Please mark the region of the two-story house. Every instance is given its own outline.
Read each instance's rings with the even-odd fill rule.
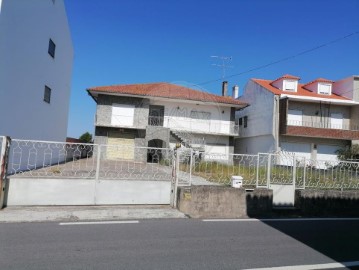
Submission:
[[[144,147],[173,148],[176,143],[180,143],[185,147],[190,147],[206,153],[207,158],[217,154],[228,157],[234,150],[234,138],[238,136],[238,128],[235,124],[235,111],[247,107],[247,104],[237,99],[226,96],[226,84],[224,84],[225,89],[222,96],[208,93],[169,83],[149,83],[145,84],[119,85],[95,87],[87,89],[90,96],[95,100],[97,107],[95,121],[95,143],[102,144],[128,146],[129,151],[114,151],[107,153],[107,158],[122,159],[136,159],[133,148],[138,147]],[[235,87],[234,91],[239,91]]]
[[[241,138],[235,141],[235,153],[252,153],[285,151],[314,160],[337,160],[337,155],[336,151],[343,147],[350,146],[352,142],[359,139],[359,76],[354,76],[335,82],[321,78],[303,84],[299,83],[300,78],[292,75],[285,75],[275,80],[251,79],[247,84],[241,97],[243,101],[252,105],[237,113],[236,118],[240,126]]]

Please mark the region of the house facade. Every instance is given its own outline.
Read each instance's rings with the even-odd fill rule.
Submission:
[[[276,152],[281,151],[290,152],[309,159],[318,160],[337,160],[337,149],[349,146],[353,143],[357,143],[359,139],[359,76],[353,76],[335,82],[327,79],[320,78],[308,83],[299,83],[300,78],[292,75],[285,75],[275,80],[251,79],[245,87],[242,100],[252,105],[240,111],[235,115],[240,127],[241,138],[235,141],[235,152],[240,153]]]
[[[151,83],[149,84],[138,84],[96,87],[87,89],[88,93],[95,101],[97,105],[95,120],[95,143],[100,144],[129,146],[129,150],[138,147],[173,148],[178,142],[184,147],[196,149],[197,151],[206,153],[208,160],[213,156],[219,155],[228,157],[234,150],[234,138],[238,137],[238,128],[235,124],[235,111],[248,106],[243,102],[232,97],[215,95],[173,84],[165,83]],[[136,155],[131,152],[126,154],[116,153],[107,153],[115,158],[133,159]]]
[[[25,139],[59,141],[65,142],[67,133],[68,115],[73,57],[73,48],[65,8],[63,0],[48,0],[34,1],[12,0],[0,0],[0,115],[1,119],[0,134],[19,139]]]

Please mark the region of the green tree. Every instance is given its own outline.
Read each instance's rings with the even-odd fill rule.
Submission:
[[[343,148],[336,151],[337,154],[339,159],[341,160],[358,159],[359,159],[359,144],[355,144],[350,147]]]
[[[79,139],[80,140],[85,143],[92,143],[92,134],[88,133],[90,132],[86,132],[80,136]]]

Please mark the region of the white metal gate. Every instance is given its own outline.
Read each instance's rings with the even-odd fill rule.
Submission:
[[[137,147],[126,145],[103,145],[36,141],[12,140],[10,152],[8,173],[10,181],[7,205],[97,205],[120,204],[170,204],[174,180],[173,168],[174,164],[174,154],[173,150],[162,148]],[[124,153],[117,155],[112,154],[116,152]],[[131,152],[131,158],[126,153]]]

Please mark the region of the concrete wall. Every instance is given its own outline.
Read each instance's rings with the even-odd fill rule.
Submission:
[[[7,206],[47,205],[90,205],[121,204],[170,204],[171,181],[160,181],[106,180],[96,181],[93,179],[46,179],[22,178],[10,177],[7,193]]]
[[[265,153],[276,151],[275,141],[276,141],[273,135],[264,135],[262,136],[258,136],[247,138],[239,138],[235,140],[234,151],[234,153],[239,154],[256,154],[260,152]]]
[[[193,186],[191,187],[180,187],[178,191],[178,197],[177,206],[180,211],[194,218],[240,218],[260,216],[265,216],[270,214],[272,210],[272,191],[264,189],[257,189],[252,192],[247,192],[243,189],[237,189],[229,187],[209,186]]]
[[[301,215],[306,216],[345,216],[343,217],[352,216],[359,216],[359,190],[347,191],[323,190],[310,190],[297,190],[296,192],[295,203],[296,207],[300,209]]]
[[[236,119],[246,116],[248,117],[247,127],[245,129],[243,124],[240,128],[240,134],[241,138],[254,137],[266,135],[275,135],[273,127],[274,125],[275,113],[274,94],[265,89],[253,81],[249,81],[245,87],[243,96],[240,98],[245,102],[250,103],[250,106],[240,111],[236,112]]]
[[[73,48],[63,0],[46,1],[3,0],[1,5],[0,24],[0,115],[7,115],[11,117],[2,117],[0,128],[0,135],[9,135],[13,138],[58,141],[65,141],[67,133],[68,115],[73,57]],[[50,37],[56,45],[55,58],[51,57],[48,53],[49,41]],[[51,100],[50,104],[43,101],[45,85],[51,88]]]
[[[356,99],[355,96],[358,97],[356,94],[354,97],[354,89],[353,76],[351,76],[335,82],[334,83],[332,88],[332,92],[339,95],[346,97],[353,100],[359,101],[359,99]]]
[[[147,145],[150,140],[159,139],[165,142],[165,145],[162,147],[166,148],[169,147],[170,136],[170,132],[169,128],[160,127],[156,126],[147,126],[146,129],[146,141]]]
[[[357,129],[359,129],[359,105],[356,105],[351,107],[351,120],[352,128]],[[359,140],[353,140],[352,143],[355,144],[359,144]],[[358,85],[358,93],[359,91],[359,83]]]

